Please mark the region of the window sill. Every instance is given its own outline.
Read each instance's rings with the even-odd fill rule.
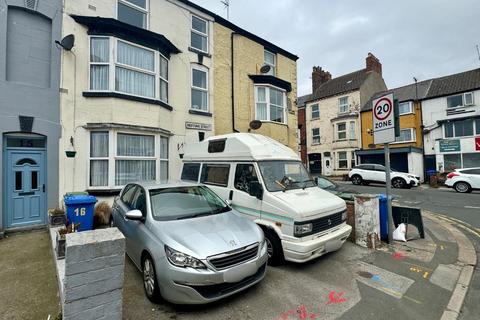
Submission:
[[[320,117],[316,117],[318,118],[311,118],[310,121],[320,120]]]
[[[400,142],[392,142],[389,144],[405,144],[412,143],[416,143],[416,141],[402,141]]]
[[[191,52],[201,55],[205,57],[210,58],[212,57],[211,54],[208,53],[192,47],[190,47],[187,49]]]
[[[202,116],[208,117],[212,117],[213,116],[212,113],[207,112],[203,111],[195,110],[194,109],[190,109],[189,112],[190,114]]]
[[[277,122],[273,121],[263,120],[258,120],[262,122],[262,123],[273,124],[280,125],[288,127],[288,124],[284,123]]]
[[[172,112],[173,107],[166,103],[162,101],[154,99],[135,96],[130,95],[116,92],[102,92],[88,91],[84,91],[82,96],[89,98],[116,98],[145,103],[158,105]]]
[[[405,113],[399,114],[399,116],[412,115],[416,114],[413,112],[407,112],[409,113]]]

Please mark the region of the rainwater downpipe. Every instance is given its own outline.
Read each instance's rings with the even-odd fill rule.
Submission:
[[[235,122],[235,99],[234,78],[234,36],[238,34],[237,32],[232,32],[231,35],[231,105],[232,111],[231,109],[232,117],[232,131],[236,133],[241,132],[236,129]]]

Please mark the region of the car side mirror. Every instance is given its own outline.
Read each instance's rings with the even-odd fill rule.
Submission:
[[[257,181],[253,181],[249,183],[249,193],[250,195],[255,197],[260,200],[263,200],[263,195],[264,191],[262,185]]]
[[[131,210],[126,213],[126,218],[130,220],[139,221],[143,220],[143,215],[141,211],[139,210]]]

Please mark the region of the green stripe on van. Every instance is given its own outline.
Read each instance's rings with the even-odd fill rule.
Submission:
[[[293,219],[276,214],[268,212],[258,210],[242,206],[234,205],[233,206],[234,208],[240,212],[251,216],[260,218],[262,216],[269,219],[273,221],[282,222],[286,223],[293,224]]]

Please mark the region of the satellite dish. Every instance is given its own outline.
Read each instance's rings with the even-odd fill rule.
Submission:
[[[271,67],[270,65],[265,65],[267,64],[263,65],[260,69],[260,72],[263,74],[267,74],[269,71],[270,73]]]
[[[251,121],[249,125],[250,127],[250,129],[255,130],[260,129],[262,125],[262,122],[258,120],[255,120]]]
[[[60,45],[64,50],[69,51],[73,48],[75,40],[75,38],[73,34],[72,34],[65,36],[61,41],[61,42],[56,41],[56,43]]]

